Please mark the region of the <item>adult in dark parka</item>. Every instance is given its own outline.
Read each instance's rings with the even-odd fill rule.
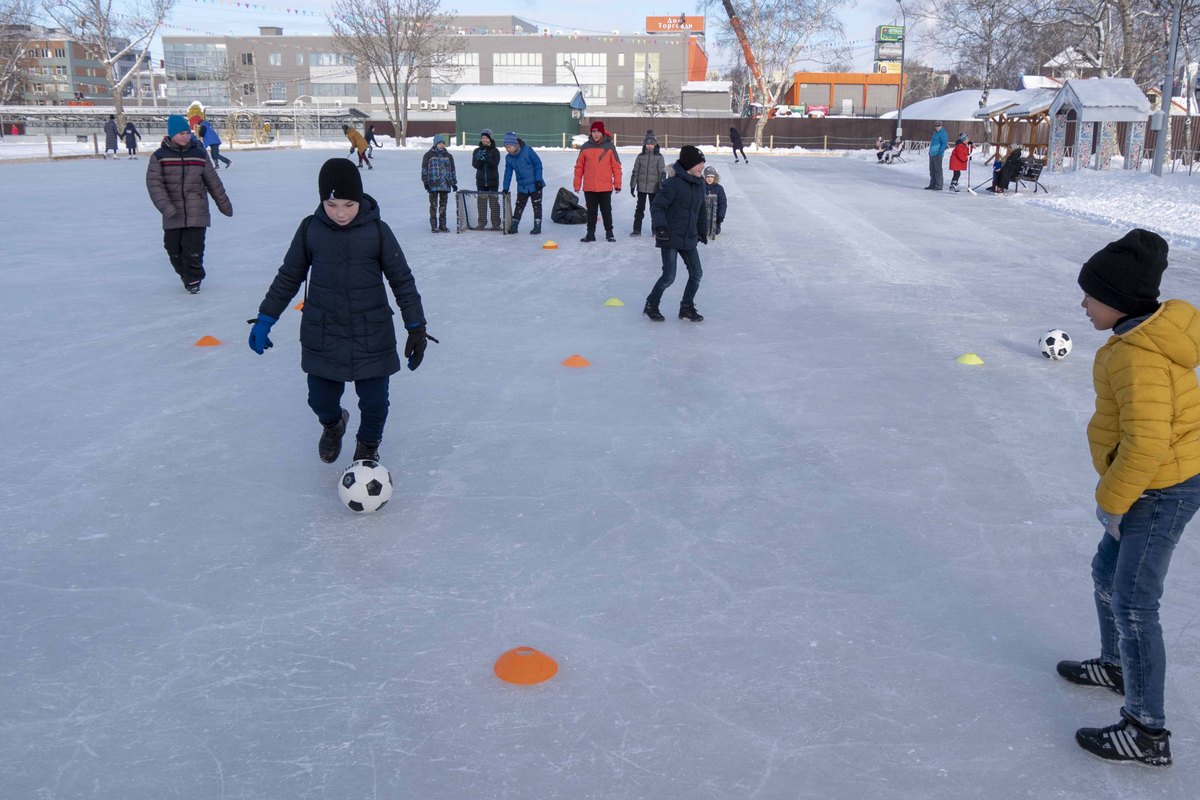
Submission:
[[[662,274],[647,298],[643,312],[654,321],[664,321],[659,306],[664,292],[674,282],[678,258],[682,257],[689,274],[679,312],[679,318],[702,322],[703,318],[696,310],[694,301],[702,276],[702,269],[697,247],[698,243],[707,243],[707,237],[701,223],[701,217],[705,204],[704,184],[700,176],[705,163],[704,156],[696,147],[688,145],[681,148],[679,160],[672,166],[673,175],[664,182],[651,205],[651,220],[657,246],[661,252]]]
[[[740,150],[744,162],[748,163],[748,158],[745,153],[741,135],[737,128],[732,126],[729,130],[731,143],[736,164],[738,161],[737,155]]]
[[[115,159],[118,151],[119,141],[119,133],[116,121],[114,115],[110,115],[108,120],[104,123],[105,144],[104,157],[106,160],[111,149]]]

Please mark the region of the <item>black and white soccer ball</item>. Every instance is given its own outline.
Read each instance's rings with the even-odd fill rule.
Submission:
[[[372,460],[359,460],[352,463],[342,474],[338,487],[339,496],[344,504],[353,511],[361,513],[370,513],[380,510],[392,496],[393,490],[390,474],[387,468]]]
[[[1064,330],[1054,329],[1043,335],[1040,342],[1040,348],[1043,355],[1049,360],[1060,360],[1064,358],[1071,352],[1072,346],[1071,338]]]

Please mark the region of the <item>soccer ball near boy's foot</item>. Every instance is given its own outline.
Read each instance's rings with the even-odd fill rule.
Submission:
[[[1042,353],[1047,359],[1060,360],[1064,358],[1071,352],[1072,344],[1070,337],[1066,332],[1059,329],[1053,329],[1042,336],[1040,343],[1040,348]]]
[[[352,463],[342,474],[338,488],[339,496],[344,504],[353,511],[360,513],[378,512],[391,498],[393,490],[389,471],[377,462],[368,460],[359,460]]]

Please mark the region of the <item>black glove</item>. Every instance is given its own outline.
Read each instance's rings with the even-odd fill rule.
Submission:
[[[718,222],[715,227],[714,235],[720,235],[721,233],[721,224],[722,223]]]
[[[631,196],[637,197],[636,196],[637,192],[636,191],[636,187],[633,185],[631,185]]]
[[[427,192],[428,192],[432,191],[431,187],[429,183],[424,183],[424,187]]]
[[[535,182],[535,191],[539,191],[544,188],[545,184],[544,181],[539,180]]]
[[[459,191],[458,190],[457,182],[452,185],[452,190],[455,192]]]
[[[670,237],[669,232],[666,226],[662,226],[654,229],[654,235],[657,240],[664,241],[669,240]]]
[[[703,233],[699,233],[699,239],[700,243],[707,245],[708,241],[707,235]]]
[[[440,343],[437,339],[427,334],[425,325],[419,324],[409,329],[403,355],[408,359],[407,364],[410,371],[416,370],[422,363],[428,340]]]

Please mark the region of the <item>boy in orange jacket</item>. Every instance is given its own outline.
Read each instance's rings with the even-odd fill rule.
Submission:
[[[610,135],[605,129],[602,120],[592,122],[589,140],[581,147],[575,167],[574,178],[574,188],[576,192],[583,190],[587,209],[587,232],[581,242],[594,242],[598,208],[602,214],[608,243],[616,241],[613,230],[611,199],[614,191],[619,194],[621,190],[622,173],[620,161]]]
[[[1084,293],[1082,305],[1095,328],[1115,333],[1096,354],[1093,368],[1096,408],[1087,429],[1092,461],[1101,478],[1096,489],[1097,517],[1105,530],[1092,563],[1095,602],[1100,626],[1100,658],[1059,662],[1057,672],[1072,683],[1108,689],[1125,697],[1119,723],[1105,728],[1079,728],[1075,737],[1083,749],[1104,759],[1164,766],[1171,764],[1169,733],[1165,727],[1164,692],[1166,656],[1159,616],[1159,604],[1173,550],[1200,503],[1200,389],[1195,370],[1200,361],[1200,311],[1182,299],[1158,303],[1160,278],[1167,265],[1168,244],[1156,233],[1135,229],[1092,256],[1084,265],[1077,280]]]

